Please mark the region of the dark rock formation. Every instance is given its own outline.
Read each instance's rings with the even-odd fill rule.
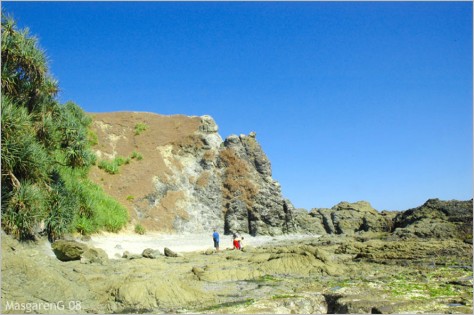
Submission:
[[[403,238],[415,236],[425,238],[433,237],[438,238],[459,238],[472,243],[473,219],[473,203],[472,199],[468,201],[459,201],[455,200],[449,201],[442,201],[438,199],[430,199],[422,206],[399,213],[394,219],[394,234]]]
[[[311,216],[320,221],[327,234],[353,234],[356,232],[385,232],[390,230],[391,223],[391,219],[375,210],[367,201],[360,201],[355,203],[342,202],[338,204],[330,209],[313,209],[310,213]]]
[[[296,232],[296,228],[293,213],[294,208],[291,203],[283,198],[279,183],[272,179],[270,162],[256,139],[256,135],[253,131],[248,136],[244,135],[239,136],[233,135],[226,139],[220,152],[218,165],[222,170],[222,177],[225,218],[225,233],[248,233],[252,235],[276,235],[285,233]]]
[[[392,237],[399,238],[409,238],[413,237],[424,238],[458,238],[472,244],[473,218],[473,201],[459,201],[455,200],[449,201],[442,201],[438,199],[430,199],[422,206],[404,211],[376,211],[368,202],[362,201],[354,203],[342,202],[329,209],[325,208],[313,209],[308,215],[305,209],[291,210],[297,231],[318,234],[338,234],[351,235],[363,232],[383,232],[392,233]]]

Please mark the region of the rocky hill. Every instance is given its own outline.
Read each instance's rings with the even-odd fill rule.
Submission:
[[[473,200],[465,201],[451,200],[453,201],[442,201],[438,199],[429,199],[426,203],[419,207],[407,210],[398,214],[393,220],[394,234],[403,238],[413,236],[424,238],[440,238],[444,239],[451,238],[459,238],[472,243],[473,219]]]
[[[404,211],[377,211],[366,200],[354,203],[342,202],[329,209],[314,208],[310,211],[294,208],[290,201],[283,198],[279,183],[272,178],[271,163],[258,142],[254,131],[247,135],[232,135],[223,140],[218,131],[218,126],[210,116],[192,117],[180,115],[166,116],[149,113],[118,112],[114,113],[93,114],[93,130],[97,137],[97,143],[94,147],[99,162],[90,173],[90,178],[129,209],[132,224],[139,224],[149,231],[192,233],[208,232],[215,228],[226,233],[248,233],[252,235],[276,235],[288,233],[335,234],[350,235],[363,232],[392,232],[395,237],[427,237],[472,239],[472,201],[440,201],[434,198],[417,208]],[[122,164],[111,171],[101,164],[119,160]]]
[[[93,114],[93,130],[97,136],[97,143],[94,148],[100,164],[103,160],[111,163],[118,159],[126,160],[116,173],[107,172],[104,168],[94,167],[90,175],[91,179],[102,186],[108,192],[128,208],[133,222],[139,223],[148,230],[168,232],[197,232],[208,231],[214,228],[230,233],[268,234],[274,235],[296,231],[292,214],[293,207],[282,196],[280,186],[272,177],[270,162],[256,139],[256,134],[252,132],[248,135],[232,135],[223,140],[218,132],[218,126],[210,116],[192,117],[178,115],[174,116],[164,116],[148,113],[116,112],[118,113]]]

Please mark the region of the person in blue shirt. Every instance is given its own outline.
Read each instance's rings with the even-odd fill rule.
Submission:
[[[214,243],[214,247],[216,248],[216,251],[219,251],[219,234],[216,230],[215,228],[213,235],[212,235]]]

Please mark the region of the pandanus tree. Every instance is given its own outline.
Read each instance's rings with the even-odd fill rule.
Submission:
[[[89,148],[87,140],[87,127],[92,121],[78,106],[71,102],[62,105],[57,101],[58,84],[49,73],[46,56],[38,46],[38,40],[29,34],[28,29],[19,30],[14,20],[2,12],[1,23],[1,161],[2,225],[4,231],[20,239],[31,239],[39,229],[46,230],[51,241],[60,236],[69,229],[76,213],[81,207],[78,197],[66,186],[61,174],[67,169],[83,168],[87,169],[94,161],[94,157]]]

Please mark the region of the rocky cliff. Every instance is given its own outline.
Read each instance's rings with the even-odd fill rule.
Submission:
[[[115,174],[95,166],[89,176],[129,209],[133,224],[140,224],[150,231],[185,233],[208,232],[215,228],[226,233],[248,233],[252,235],[275,235],[294,232],[316,234],[343,234],[348,235],[366,232],[393,232],[394,237],[458,237],[472,240],[472,201],[449,201],[429,200],[423,206],[403,212],[375,210],[368,202],[362,201],[352,203],[342,202],[329,209],[317,208],[311,210],[295,209],[289,200],[283,198],[279,183],[272,178],[271,163],[258,142],[254,131],[247,135],[232,135],[223,140],[218,132],[218,126],[210,116],[192,117],[179,115],[165,116],[150,113],[120,112],[121,113],[93,114],[93,130],[97,137],[95,148],[99,163],[121,159],[123,164],[117,168]]]
[[[133,221],[142,225],[148,230],[168,232],[204,232],[216,228],[227,233],[269,234],[274,235],[296,231],[291,204],[283,198],[279,183],[272,178],[271,164],[257,140],[254,131],[247,135],[232,135],[223,141],[218,132],[218,126],[210,116],[193,117],[181,116],[164,116],[148,113],[119,112],[121,113],[93,114],[93,130],[97,135],[98,140],[95,149],[98,160],[112,161],[121,157],[126,160],[115,175],[97,167],[93,169],[90,176],[108,192],[128,207]],[[138,156],[142,159],[128,158]]]

